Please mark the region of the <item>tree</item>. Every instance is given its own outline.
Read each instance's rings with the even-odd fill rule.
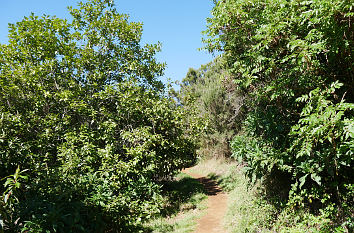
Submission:
[[[111,0],[91,0],[85,3],[81,2],[78,9],[69,8],[72,21],[47,16],[39,17],[32,14],[16,24],[10,25],[8,44],[0,45],[0,177],[10,176],[19,167],[26,170],[26,176],[30,177],[21,187],[18,198],[19,202],[12,206],[11,219],[20,219],[15,223],[6,222],[6,227],[13,231],[40,232],[44,231],[83,232],[130,231],[142,221],[159,211],[161,197],[158,179],[173,174],[179,169],[193,162],[195,157],[194,135],[197,125],[192,122],[188,126],[183,120],[187,113],[165,95],[162,83],[156,78],[163,74],[164,64],[158,63],[154,57],[160,48],[160,44],[140,46],[142,23],[129,22],[129,16],[117,12]]]
[[[354,6],[352,1],[322,0],[305,1],[293,0],[260,1],[254,0],[221,0],[215,2],[205,35],[206,50],[212,51],[222,51],[229,71],[238,89],[246,96],[245,103],[247,115],[243,125],[243,135],[238,135],[233,142],[234,155],[246,161],[248,174],[252,177],[270,177],[280,173],[279,181],[282,177],[289,177],[287,184],[291,184],[290,201],[306,203],[310,206],[322,206],[342,203],[352,197],[353,164],[353,110],[354,94],[353,90],[354,80],[353,63],[354,32],[352,23]]]
[[[196,111],[199,117],[203,118],[206,123],[206,129],[199,139],[200,143],[200,149],[199,151],[202,156],[212,156],[229,157],[231,153],[229,145],[232,138],[240,128],[240,122],[242,118],[242,113],[243,99],[241,95],[235,91],[234,86],[229,80],[229,76],[224,66],[224,61],[222,57],[218,57],[211,62],[202,66],[197,70],[190,68],[186,76],[182,81],[180,93],[180,101],[183,106],[192,112]]]

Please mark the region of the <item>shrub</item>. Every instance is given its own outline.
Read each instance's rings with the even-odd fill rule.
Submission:
[[[163,84],[156,78],[163,73],[164,64],[157,63],[154,57],[160,45],[140,45],[142,28],[140,23],[129,22],[127,15],[117,13],[111,0],[91,0],[86,3],[79,3],[79,9],[69,8],[73,18],[71,22],[62,19],[47,16],[39,17],[32,15],[10,26],[9,44],[0,45],[0,176],[5,177],[13,173],[17,166],[27,170],[28,180],[19,188],[18,202],[14,204],[11,213],[15,222],[6,222],[5,227],[8,231],[45,232],[82,232],[135,231],[141,222],[159,212],[161,199],[159,179],[172,174],[195,161],[195,134],[198,128],[198,122],[192,119],[187,123],[183,120],[188,113],[165,95]]]

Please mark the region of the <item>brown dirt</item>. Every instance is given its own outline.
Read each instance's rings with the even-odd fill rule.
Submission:
[[[186,169],[182,171],[187,174],[196,179],[203,184],[205,189],[208,196],[207,202],[207,212],[204,216],[199,219],[197,223],[197,227],[194,233],[222,233],[226,232],[222,225],[222,221],[226,213],[227,209],[227,198],[228,198],[227,194],[223,192],[216,182],[206,177],[201,176],[201,175],[190,172],[190,169]]]

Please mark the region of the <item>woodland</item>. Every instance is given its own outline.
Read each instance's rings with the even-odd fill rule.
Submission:
[[[160,81],[166,64],[157,62],[155,55],[161,48],[160,44],[141,44],[142,24],[130,21],[128,15],[120,13],[112,0],[89,0],[68,8],[72,19],[31,15],[9,26],[8,44],[0,44],[0,232],[166,232],[147,227],[146,223],[156,218],[169,216],[183,199],[173,187],[179,185],[173,177],[184,168],[190,167],[208,158],[220,158],[237,163],[237,175],[244,177],[248,190],[257,187],[257,197],[249,211],[259,208],[259,221],[247,221],[244,228],[230,229],[234,232],[352,232],[354,228],[354,35],[354,1],[347,0],[216,0],[202,38],[205,50],[216,55],[214,60],[198,68],[190,68],[177,91]],[[236,179],[231,176],[221,182],[231,190]]]

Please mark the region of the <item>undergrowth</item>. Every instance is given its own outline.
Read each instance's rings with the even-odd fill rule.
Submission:
[[[285,232],[289,233],[302,232],[347,232],[344,227],[338,226],[331,220],[331,216],[335,211],[329,208],[321,210],[320,212],[315,214],[303,207],[297,209],[286,205],[284,201],[280,200],[275,200],[276,196],[271,198],[264,193],[264,186],[259,182],[252,185],[249,179],[245,175],[242,166],[233,160],[228,160],[221,158],[213,158],[202,160],[194,169],[194,171],[207,176],[212,179],[216,180],[223,189],[229,193],[228,206],[228,210],[224,222],[224,226],[231,232],[239,233],[242,232]]]

